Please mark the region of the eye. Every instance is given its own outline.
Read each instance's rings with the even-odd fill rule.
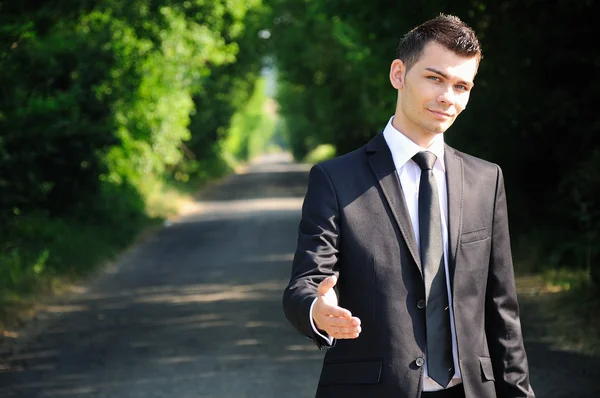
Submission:
[[[458,89],[462,91],[466,91],[468,92],[470,90],[468,86],[461,84],[457,84],[459,85],[454,86]]]
[[[437,76],[435,76],[431,75],[433,76],[428,76],[427,78],[434,81],[439,82],[441,82],[441,79]]]

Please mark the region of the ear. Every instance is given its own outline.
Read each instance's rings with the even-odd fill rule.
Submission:
[[[397,89],[402,89],[404,86],[404,80],[406,71],[405,64],[399,59],[395,59],[392,63],[390,69],[390,81],[393,87]]]

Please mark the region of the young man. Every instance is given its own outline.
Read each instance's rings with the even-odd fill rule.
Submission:
[[[461,397],[474,398],[535,398],[529,380],[527,359],[522,337],[509,238],[506,197],[501,169],[496,165],[455,150],[444,143],[443,134],[466,107],[482,54],[478,40],[472,29],[456,17],[442,14],[412,29],[403,37],[390,70],[390,82],[398,93],[395,113],[383,131],[360,149],[312,167],[299,228],[298,244],[289,283],[283,295],[284,312],[291,323],[303,334],[314,340],[319,347],[327,347],[316,397],[377,398]]]

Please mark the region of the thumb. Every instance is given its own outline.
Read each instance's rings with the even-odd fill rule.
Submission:
[[[324,295],[328,292],[336,285],[337,281],[337,277],[334,275],[328,277],[321,282],[318,286],[318,295]]]

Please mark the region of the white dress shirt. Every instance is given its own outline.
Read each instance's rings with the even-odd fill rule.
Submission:
[[[397,171],[404,195],[405,200],[411,220],[417,247],[420,247],[419,221],[418,214],[418,195],[421,169],[411,158],[420,151],[426,150],[435,154],[437,158],[433,170],[438,188],[442,231],[442,238],[444,249],[444,261],[446,273],[446,281],[448,293],[448,302],[452,303],[448,265],[448,210],[447,185],[445,173],[444,152],[444,141],[443,134],[439,134],[428,148],[422,148],[392,126],[393,115],[388,122],[383,133],[386,142],[391,151],[392,157]],[[461,379],[458,358],[453,306],[449,306],[451,320],[450,324],[451,328],[453,357],[455,374],[447,387],[461,383]],[[423,391],[436,391],[443,388],[428,376],[425,357],[423,385]],[[312,314],[315,299],[310,309],[310,320],[313,330],[332,345],[333,339],[320,333],[314,325]]]

